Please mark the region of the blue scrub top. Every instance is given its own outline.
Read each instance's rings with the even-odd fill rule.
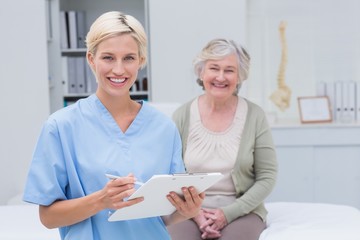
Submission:
[[[175,124],[166,116],[145,102],[141,102],[142,106],[138,114],[124,134],[109,112],[95,94],[52,114],[44,125],[37,143],[29,171],[23,198],[24,201],[47,206],[58,200],[72,199],[86,196],[103,188],[108,180],[105,173],[121,176],[133,173],[138,180],[145,182],[155,174],[168,174],[185,172],[181,154],[181,140]],[[108,217],[109,209],[105,209],[88,219],[73,225],[60,228],[61,239],[109,240],[130,239],[171,239],[161,218],[157,217],[125,221],[109,222]]]

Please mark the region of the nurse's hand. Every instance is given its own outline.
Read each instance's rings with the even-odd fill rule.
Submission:
[[[143,198],[139,198],[126,201],[123,200],[135,192],[134,186],[135,178],[131,173],[127,177],[120,177],[109,181],[104,187],[104,188],[91,194],[87,195],[83,197],[66,200],[58,200],[47,206],[39,206],[40,219],[43,225],[49,228],[57,228],[72,225],[87,219],[92,216],[105,209],[112,209],[114,210],[133,205],[143,201]]]
[[[118,209],[136,204],[143,201],[143,197],[125,201],[123,200],[127,198],[135,192],[134,184],[136,180],[132,173],[127,176],[125,177],[120,177],[109,181],[104,187],[101,191],[101,195],[102,201],[104,205],[104,208],[114,209]]]

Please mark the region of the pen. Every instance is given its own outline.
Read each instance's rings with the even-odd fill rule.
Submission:
[[[117,176],[109,174],[105,174],[107,178],[112,179],[110,180],[115,180],[116,179],[121,177],[119,176]],[[139,181],[135,181],[134,184],[141,186],[145,183]]]

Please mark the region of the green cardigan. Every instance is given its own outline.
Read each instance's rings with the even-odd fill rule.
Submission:
[[[270,193],[275,185],[277,174],[277,161],[270,128],[263,110],[255,104],[245,99],[248,105],[247,117],[243,131],[235,165],[231,173],[232,178],[236,189],[237,200],[229,205],[221,208],[225,215],[228,222],[229,223],[238,218],[252,212],[258,215],[265,221],[267,213],[264,204],[264,200]],[[190,107],[193,100],[179,107],[174,113],[173,118],[179,130],[181,136],[183,147],[183,157],[186,150],[189,127]]]

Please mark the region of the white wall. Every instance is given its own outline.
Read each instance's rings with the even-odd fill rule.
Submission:
[[[320,81],[331,82],[339,80],[343,81],[352,80],[359,81],[360,75],[359,65],[360,61],[360,1],[356,0],[262,0],[248,0],[248,43],[252,57],[252,66],[248,83],[248,93],[249,98],[263,106],[265,110],[277,112],[279,118],[288,119],[298,118],[297,96],[314,96],[316,92],[316,83]],[[278,28],[281,20],[287,21],[286,36],[288,48],[288,61],[285,75],[286,83],[292,89],[291,107],[282,113],[268,98],[277,87],[277,76],[280,63],[281,48]]]
[[[45,12],[45,1],[41,0],[32,1],[24,0],[18,0],[16,1],[7,1],[1,4],[0,13],[0,28],[2,32],[0,40],[1,51],[0,66],[0,115],[0,204],[4,204],[7,200],[22,190],[31,158],[34,146],[42,124],[49,114],[49,105],[47,71]]]
[[[246,45],[246,0],[228,0],[224,1],[218,0],[188,0],[174,1],[152,0],[148,2],[148,10],[150,42],[150,60],[151,72],[150,76],[151,84],[151,100],[155,102],[185,102],[202,92],[201,87],[196,84],[196,80],[192,66],[192,61],[205,45],[209,41],[214,38],[230,38],[242,44]]]
[[[226,37],[235,39],[247,47],[252,57],[252,65],[245,95],[262,106],[268,111],[277,111],[280,118],[297,118],[296,96],[314,95],[317,80],[331,81],[341,79],[346,80],[350,79],[359,80],[360,71],[358,67],[360,59],[360,17],[358,13],[360,2],[356,0],[248,0],[195,0],[172,1],[152,0],[148,1],[150,26],[152,99],[156,102],[184,102],[203,91],[196,85],[192,67],[192,60],[206,42],[215,37]],[[0,10],[0,21],[2,54],[0,60],[0,117],[0,204],[5,203],[7,199],[22,190],[27,170],[35,143],[42,124],[49,114],[45,20],[45,1],[41,0],[32,1],[21,0],[2,3]],[[293,91],[291,108],[283,114],[267,99],[276,87],[276,81],[280,58],[280,44],[277,24],[282,20],[288,21],[287,36],[289,53],[288,66],[286,73],[286,81]]]

